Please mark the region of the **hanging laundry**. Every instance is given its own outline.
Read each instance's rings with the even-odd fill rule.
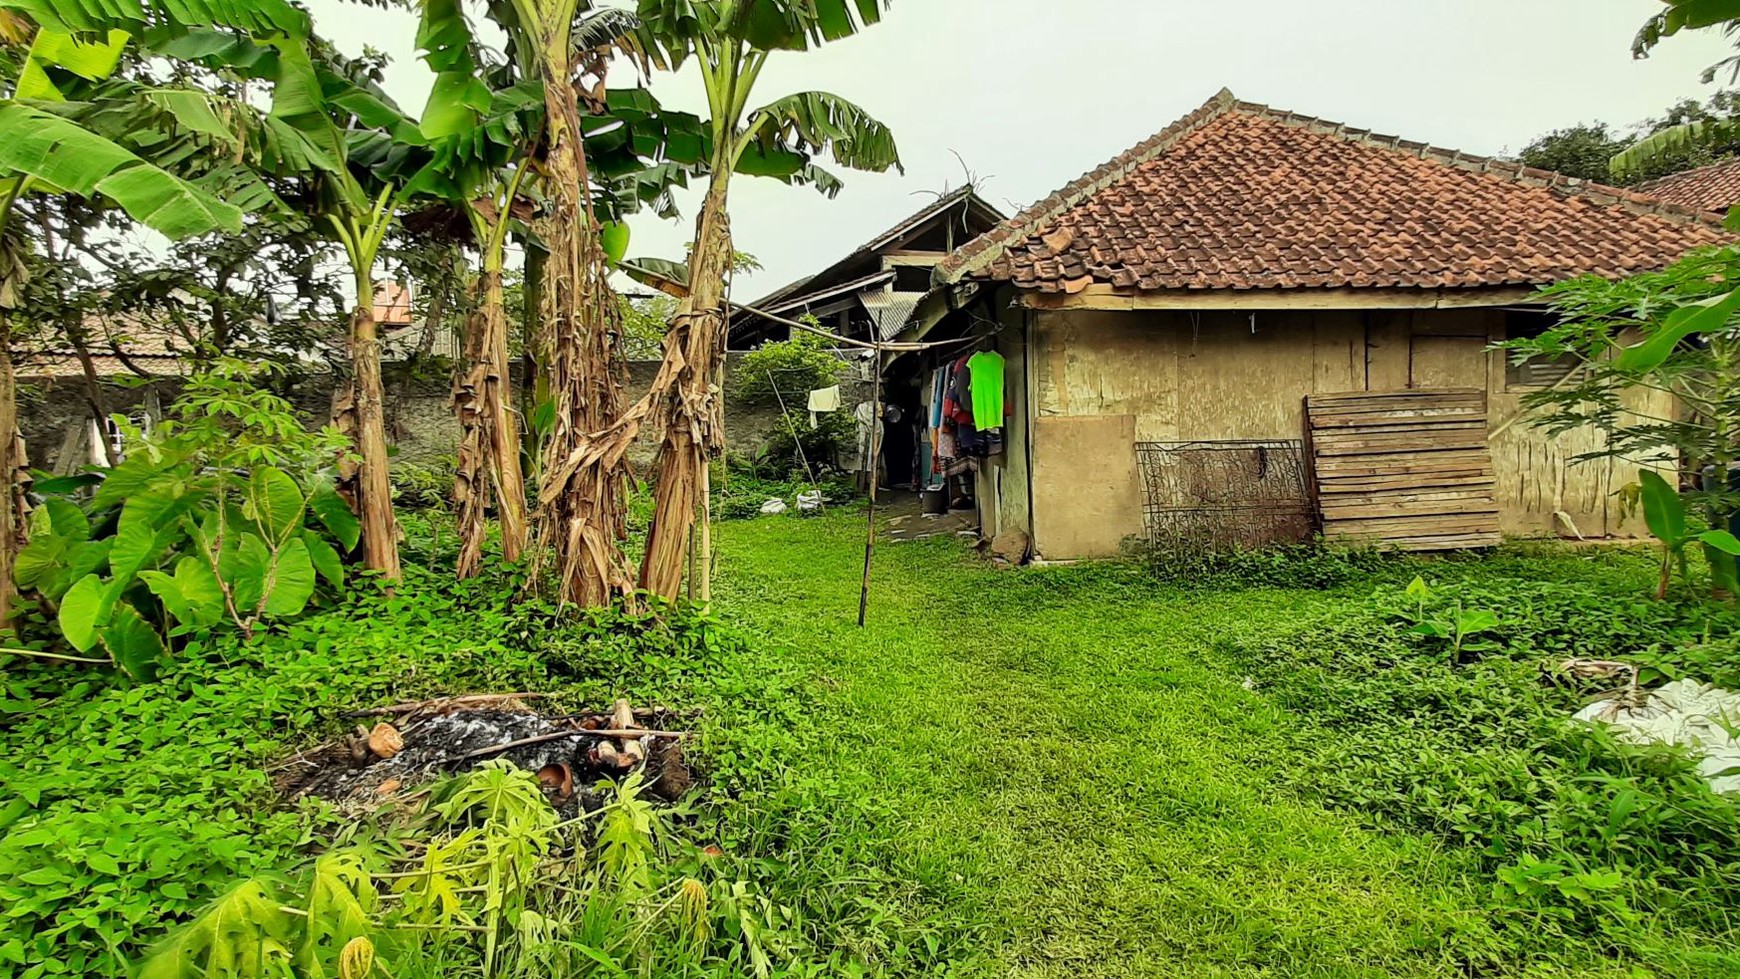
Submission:
[[[983,431],[1002,429],[1005,420],[1004,399],[1004,385],[1005,359],[994,351],[981,351],[971,356],[968,362],[970,399],[974,426]]]
[[[819,428],[819,420],[818,415],[822,413],[831,413],[841,409],[841,387],[837,385],[833,387],[810,391],[808,399],[808,409],[810,413],[810,423],[812,430]]]

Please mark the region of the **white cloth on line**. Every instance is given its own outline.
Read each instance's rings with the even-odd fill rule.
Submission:
[[[815,429],[819,427],[818,413],[831,413],[839,410],[841,406],[841,387],[836,385],[832,387],[810,391],[808,398],[808,406],[811,428]]]

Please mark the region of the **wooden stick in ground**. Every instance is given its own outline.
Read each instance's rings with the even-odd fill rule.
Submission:
[[[478,750],[459,757],[456,761],[462,762],[498,754],[515,748],[531,746],[574,737],[588,737],[598,739],[639,739],[645,737],[676,739],[688,737],[690,732],[680,731],[625,730],[594,730],[578,729],[532,737]]]
[[[872,359],[873,379],[873,393],[869,440],[870,450],[868,463],[869,483],[869,500],[866,543],[858,620],[858,626],[862,628],[866,626],[867,609],[874,545],[879,462],[881,447],[881,427],[882,413],[880,400],[882,367],[879,347],[876,347]]]

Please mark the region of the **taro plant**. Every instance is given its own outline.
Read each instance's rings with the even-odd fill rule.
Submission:
[[[249,637],[264,622],[298,616],[314,596],[320,578],[336,589],[345,581],[341,553],[355,549],[361,528],[346,502],[333,491],[334,462],[345,440],[335,432],[307,433],[284,400],[261,389],[232,364],[193,380],[155,431],[127,430],[127,456],[105,476],[90,474],[38,483],[48,498],[33,516],[32,541],[18,557],[16,584],[38,596],[68,643],[82,652],[99,650],[131,677],[148,678],[176,640],[230,627]]]
[[[1689,583],[1691,579],[1687,549],[1693,542],[1701,545],[1711,569],[1712,585],[1718,593],[1731,596],[1738,590],[1735,556],[1740,556],[1740,541],[1729,531],[1721,529],[1700,530],[1689,526],[1685,507],[1678,491],[1655,471],[1645,470],[1640,473],[1640,495],[1646,523],[1650,532],[1662,545],[1660,577],[1656,593],[1657,600],[1666,599],[1674,567],[1678,566],[1682,577]]]

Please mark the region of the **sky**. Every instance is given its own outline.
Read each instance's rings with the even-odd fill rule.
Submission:
[[[1671,38],[1649,60],[1633,61],[1629,45],[1639,25],[1660,6],[1657,0],[1057,0],[897,0],[882,22],[858,36],[804,53],[775,54],[757,86],[755,105],[802,90],[826,90],[853,100],[891,127],[900,147],[905,173],[843,173],[847,188],[835,199],[768,180],[738,179],[732,185],[731,212],[737,248],[756,257],[766,269],[740,277],[733,292],[742,302],[825,267],[925,205],[934,194],[976,177],[984,197],[1011,215],[1169,125],[1225,88],[1242,98],[1469,153],[1512,154],[1546,131],[1596,119],[1626,127],[1685,97],[1704,98],[1715,89],[1700,82],[1701,71],[1731,50],[1719,35],[1705,32]],[[353,55],[370,45],[393,58],[386,89],[410,112],[420,112],[431,76],[415,55],[415,15],[337,0],[307,0],[319,32]],[[680,258],[693,227],[648,216],[635,219],[631,255]],[[653,77],[652,90],[668,106],[700,112],[704,107],[698,78],[689,72]],[[698,191],[682,201],[690,216]]]

